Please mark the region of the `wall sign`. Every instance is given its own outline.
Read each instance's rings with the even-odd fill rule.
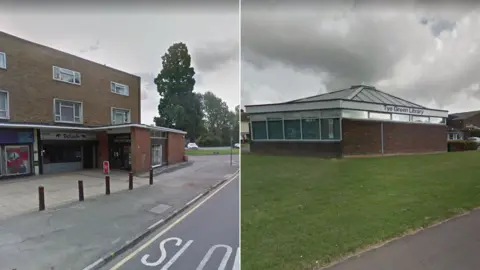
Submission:
[[[13,130],[1,130],[0,133],[0,144],[21,143],[32,143],[34,142],[34,138],[33,131],[29,130],[17,130],[11,129]]]
[[[96,134],[88,133],[81,133],[61,132],[41,132],[40,136],[42,140],[92,140],[96,140]]]
[[[111,140],[115,143],[131,143],[131,138],[130,134],[120,134],[118,135],[111,135]]]
[[[404,107],[389,105],[384,105],[384,108],[386,112],[395,113],[400,113],[416,115],[422,115],[424,114],[424,110],[423,109],[419,109],[413,108]]]

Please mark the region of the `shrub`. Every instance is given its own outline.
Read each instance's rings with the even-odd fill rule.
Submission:
[[[456,140],[454,141],[448,141],[448,150],[449,152],[466,151],[477,150],[477,147],[480,146],[480,144],[474,141],[460,140]]]
[[[214,147],[221,146],[221,139],[215,136],[210,135],[206,135],[198,138],[197,143],[199,146],[208,147]]]

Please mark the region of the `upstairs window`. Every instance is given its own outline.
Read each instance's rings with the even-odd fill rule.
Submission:
[[[83,111],[81,102],[62,100],[58,99],[54,99],[54,106],[55,122],[68,123],[83,123]]]
[[[7,68],[6,55],[4,52],[0,52],[0,67],[1,69],[5,69]]]
[[[129,96],[129,87],[126,85],[114,82],[111,82],[111,92],[115,93],[120,95]]]
[[[131,122],[130,110],[125,109],[113,108],[112,109],[111,116],[113,125],[123,124],[127,124]]]
[[[67,69],[54,66],[53,67],[53,79],[55,80],[73,84],[80,85],[81,85],[81,74],[78,72]]]
[[[8,93],[9,92],[0,90],[0,119],[8,119],[9,117],[9,102]]]

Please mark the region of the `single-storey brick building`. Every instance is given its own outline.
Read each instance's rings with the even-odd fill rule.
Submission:
[[[447,135],[446,120],[449,111],[428,108],[386,93],[371,86],[356,85],[345,89],[283,103],[245,106],[250,118],[252,139],[250,147],[251,152],[274,154],[311,155],[326,157],[337,157],[361,155],[372,155],[439,152],[447,152]]]

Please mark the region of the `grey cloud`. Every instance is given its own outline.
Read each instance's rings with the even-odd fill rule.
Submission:
[[[201,72],[206,72],[215,71],[225,64],[231,61],[238,61],[239,50],[239,46],[238,41],[229,40],[221,42],[209,43],[202,47],[196,48],[192,54],[194,63],[196,68]]]

